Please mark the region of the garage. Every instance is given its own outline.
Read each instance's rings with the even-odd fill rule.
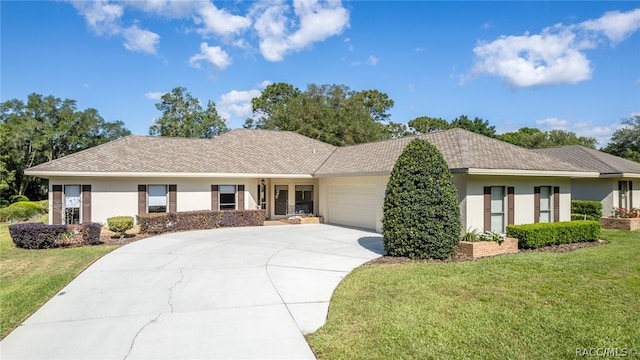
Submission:
[[[328,185],[328,200],[326,218],[328,223],[351,226],[374,230],[376,229],[377,213],[381,205],[377,199],[376,190],[376,186],[372,184],[364,185],[365,184],[357,185],[353,184],[345,185]]]

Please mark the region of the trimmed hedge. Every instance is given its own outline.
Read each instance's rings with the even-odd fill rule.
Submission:
[[[599,221],[583,220],[579,221],[548,223],[543,223],[519,225],[507,225],[507,237],[518,238],[518,248],[533,249],[551,245],[565,244],[586,241],[595,241],[599,239],[602,225]]]
[[[571,216],[572,220],[599,220],[603,216],[602,209],[602,203],[598,201],[578,200],[571,200]]]
[[[23,221],[28,220],[38,215],[47,213],[47,210],[43,208],[41,203],[36,201],[32,202],[28,201],[21,201],[12,204],[7,207],[0,209],[0,222],[15,221]]]
[[[112,217],[107,219],[108,229],[111,231],[116,233],[121,236],[125,235],[126,231],[132,229],[134,225],[134,220],[133,216],[118,216]]]
[[[226,227],[263,226],[266,215],[264,210],[244,210],[212,211],[203,210],[201,211],[196,211],[169,213],[142,214],[137,216],[137,223],[140,227],[140,232],[145,233],[158,234],[178,231],[199,230]]]
[[[58,247],[58,243],[62,238],[64,234],[68,233],[67,225],[48,225],[40,223],[22,223],[22,224],[9,225],[9,231],[12,239],[15,245],[20,248],[31,249],[44,249]]]
[[[48,225],[40,223],[21,223],[9,226],[9,233],[15,245],[20,248],[31,249],[46,249],[69,245],[71,239],[78,237],[80,241],[75,241],[75,244],[80,245],[88,244],[93,245],[100,243],[100,234],[101,226],[97,223],[88,223],[80,225]]]

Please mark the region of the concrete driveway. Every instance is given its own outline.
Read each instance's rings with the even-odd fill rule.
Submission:
[[[303,337],[303,333],[313,332],[325,322],[330,298],[336,286],[352,269],[384,253],[381,235],[371,232],[327,225],[285,225],[264,227],[220,229],[169,234],[146,239],[121,247],[97,261],[55,296],[0,343],[0,359],[26,359],[314,359],[313,354]]]

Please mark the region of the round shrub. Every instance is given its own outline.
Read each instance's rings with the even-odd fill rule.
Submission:
[[[457,191],[453,183],[452,176],[444,158],[437,148],[425,140],[416,139],[407,145],[394,166],[386,189],[383,212],[383,236],[385,249],[390,256],[404,256],[412,258],[430,258],[445,259],[454,254],[458,245],[461,230],[460,211],[457,199]]]
[[[27,196],[23,195],[14,195],[9,197],[9,202],[13,204],[13,203],[20,202],[28,202],[29,200],[29,198]]]
[[[118,216],[116,217],[112,217],[107,219],[108,229],[113,232],[117,233],[120,236],[124,236],[127,230],[132,229],[134,224],[134,218],[131,216]]]

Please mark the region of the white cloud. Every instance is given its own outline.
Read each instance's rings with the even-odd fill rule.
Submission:
[[[291,3],[283,0],[264,0],[253,3],[245,14],[237,14],[233,4],[228,7],[218,7],[210,0],[97,0],[93,1],[69,0],[85,19],[89,28],[100,36],[117,36],[123,39],[125,48],[130,51],[156,54],[160,41],[160,35],[152,30],[144,28],[143,21],[153,16],[174,19],[186,19],[191,24],[183,27],[190,34],[197,34],[205,41],[214,38],[217,43],[204,50],[190,59],[190,64],[197,67],[200,60],[208,60],[222,70],[231,63],[228,54],[222,47],[226,45],[250,52],[258,46],[264,58],[269,61],[281,61],[286,55],[309,47],[313,44],[342,33],[349,25],[349,11],[341,5],[341,0],[295,0]],[[129,13],[133,10],[138,16],[141,12],[144,16],[139,19],[131,19]],[[350,40],[345,40],[351,49]]]
[[[340,1],[298,0],[293,0],[293,10],[298,21],[291,20],[287,16],[291,9],[286,3],[279,2],[266,5],[262,3],[256,4],[253,10],[256,18],[254,28],[260,39],[259,45],[262,54],[266,60],[275,62],[280,61],[289,53],[301,50],[310,46],[316,42],[323,41],[329,37],[342,33],[349,25],[349,12],[342,6]],[[293,30],[297,24],[297,30]]]
[[[351,44],[351,39],[347,37],[347,38],[344,39],[344,41],[347,45],[348,47],[348,49],[351,53],[354,49],[352,42]]]
[[[222,118],[227,119],[230,124],[234,122],[234,118],[241,122],[252,115],[252,107],[251,100],[256,97],[260,96],[264,88],[273,82],[266,80],[256,86],[256,88],[248,90],[233,90],[222,95],[217,103],[217,109]]]
[[[160,100],[163,95],[167,93],[165,92],[148,92],[143,95],[148,99],[155,100]]]
[[[374,66],[379,62],[379,58],[376,57],[372,55],[368,57],[368,64]]]
[[[125,39],[124,45],[127,50],[147,53],[152,54],[156,54],[156,48],[160,40],[160,36],[150,31],[141,29],[135,25],[122,30],[122,35]]]
[[[244,30],[250,27],[252,21],[247,17],[232,14],[223,9],[219,9],[212,3],[207,1],[205,2],[201,2],[193,18],[195,23],[202,26],[197,32],[205,36],[212,35],[219,35],[226,36],[239,33]]]
[[[111,3],[107,1],[100,0],[98,1],[73,1],[72,4],[85,19],[89,27],[99,35],[110,35],[117,34],[120,30],[118,22],[124,13],[123,7],[117,4]]]
[[[120,35],[125,39],[124,46],[127,50],[152,54],[156,54],[156,48],[159,42],[160,36],[148,30],[141,29],[135,24],[129,27],[123,27],[121,24],[121,19],[124,13],[124,7],[118,4],[102,0],[98,1],[77,1],[73,2],[74,7],[84,16],[89,27],[99,35],[111,36],[116,35]]]
[[[200,46],[200,53],[192,56],[189,60],[190,65],[196,68],[200,68],[200,61],[204,60],[209,62],[216,66],[218,69],[222,70],[231,64],[231,58],[221,47],[217,46],[208,46],[208,42],[202,42]]]
[[[591,63],[583,51],[597,47],[598,41],[604,35],[614,44],[621,41],[640,28],[640,8],[626,13],[610,12],[597,19],[585,21],[576,25],[566,25],[559,24],[543,29],[541,33],[532,35],[528,33],[518,36],[502,36],[492,42],[480,42],[473,50],[477,57],[469,74],[461,78],[462,82],[484,74],[492,75],[503,78],[506,84],[514,88],[550,85],[567,83],[572,84],[591,79],[592,72]]]
[[[578,26],[584,29],[596,32],[601,32],[614,44],[622,41],[640,28],[640,9],[637,9],[624,13],[617,11],[608,12],[600,18],[583,22]]]
[[[474,50],[479,59],[475,64],[472,70],[472,75],[484,73],[504,78],[507,84],[514,87],[526,87],[538,85],[548,85],[564,83],[576,83],[591,78],[591,70],[589,61],[586,56],[574,47],[575,35],[569,31],[563,31],[559,33],[553,33],[547,28],[543,33],[534,35],[512,36],[502,37],[492,42],[479,44]]]
[[[556,118],[546,118],[548,119],[537,120],[535,121],[536,125],[549,130],[553,129],[560,130],[566,130],[569,123],[567,120]]]

